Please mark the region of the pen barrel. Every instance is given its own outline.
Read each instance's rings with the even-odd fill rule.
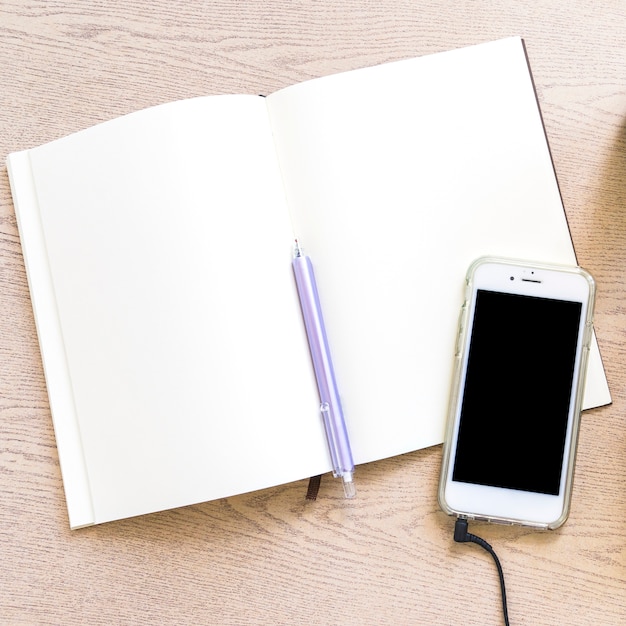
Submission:
[[[313,268],[309,258],[305,256],[297,256],[293,261],[293,268],[312,360],[320,397],[320,408],[330,452],[334,476],[343,476],[354,471],[354,465],[333,366]]]

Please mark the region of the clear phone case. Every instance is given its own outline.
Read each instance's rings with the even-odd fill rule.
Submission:
[[[438,499],[440,506],[448,515],[483,521],[507,524],[514,524],[546,529],[556,529],[565,522],[569,514],[573,478],[585,376],[593,331],[593,314],[595,298],[595,281],[587,271],[577,266],[564,266],[493,257],[482,257],[473,262],[467,272],[465,294],[459,318],[456,346],[454,358],[454,372],[449,404],[443,451],[442,464],[438,492]],[[565,468],[566,475],[563,508],[560,516],[551,523],[542,523],[529,520],[483,515],[466,511],[459,511],[448,505],[445,498],[445,488],[448,475],[451,470],[451,451],[457,403],[459,399],[462,369],[468,329],[470,299],[474,285],[474,276],[476,271],[482,264],[495,262],[514,266],[540,270],[553,270],[578,274],[586,280],[589,286],[589,299],[585,322],[585,333],[578,376],[574,382],[576,390],[572,430],[569,448],[568,462]]]

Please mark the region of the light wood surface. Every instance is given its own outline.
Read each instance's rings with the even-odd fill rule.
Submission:
[[[472,525],[470,529],[494,545],[505,569],[511,624],[612,625],[626,623],[626,325],[626,6],[622,0],[592,0],[515,2],[370,0],[156,1],[5,0],[0,5],[0,162],[11,153],[147,106],[191,96],[222,93],[266,93],[312,77],[514,35],[524,36],[579,263],[594,274],[599,288],[595,326],[614,401],[612,405],[583,415],[571,516],[565,526],[550,534],[514,527]],[[436,490],[441,454],[440,446],[358,468],[358,499],[344,501],[338,482],[325,478],[317,502],[305,501],[306,482],[191,507],[75,531],[69,530],[47,397],[6,166],[0,169],[0,624],[500,624],[502,620],[496,571],[490,557],[476,546],[453,544],[453,523],[437,507]]]

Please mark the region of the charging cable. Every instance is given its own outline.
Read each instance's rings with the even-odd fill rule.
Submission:
[[[494,560],[497,568],[500,582],[504,622],[506,626],[509,626],[508,612],[507,608],[506,595],[503,571],[499,560],[491,545],[481,538],[468,532],[468,520],[463,518],[457,518],[455,523],[454,534],[454,541],[460,543],[469,542],[476,543],[490,553]]]

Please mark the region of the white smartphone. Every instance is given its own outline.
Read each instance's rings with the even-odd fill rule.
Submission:
[[[448,514],[466,518],[554,529],[564,523],[568,516],[585,373],[591,340],[595,284],[591,276],[582,269],[483,257],[473,263],[467,274],[465,299],[461,310],[455,359],[455,373],[451,396],[439,489],[439,504]]]

